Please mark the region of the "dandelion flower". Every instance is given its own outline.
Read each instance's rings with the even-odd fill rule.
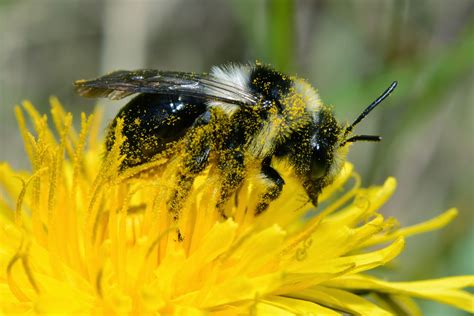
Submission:
[[[167,211],[166,198],[172,189],[179,164],[171,159],[153,176],[144,177],[118,171],[121,160],[119,146],[122,141],[120,122],[115,129],[116,144],[105,158],[99,136],[100,112],[81,117],[81,129],[75,132],[71,113],[65,113],[58,101],[52,98],[51,116],[55,131],[51,129],[46,116],[40,115],[28,101],[16,113],[32,168],[31,172],[13,170],[6,162],[0,165],[0,310],[5,313],[155,314],[288,315],[298,314],[335,315],[342,313],[367,315],[422,314],[412,298],[430,299],[474,313],[473,295],[462,289],[474,285],[474,276],[462,276],[411,282],[389,282],[371,276],[367,273],[393,260],[402,251],[407,236],[442,227],[456,216],[454,208],[436,218],[414,226],[400,229],[394,219],[386,219],[377,212],[395,189],[396,182],[392,177],[380,186],[364,188],[348,162],[333,184],[325,189],[320,197],[320,205],[316,210],[306,202],[304,191],[287,166],[277,166],[287,182],[280,197],[258,216],[247,210],[255,208],[260,187],[251,170],[237,195],[224,206],[229,219],[222,219],[216,207],[218,196],[215,187],[220,175],[210,166],[196,180],[176,220]],[[27,129],[30,120],[33,132]]]

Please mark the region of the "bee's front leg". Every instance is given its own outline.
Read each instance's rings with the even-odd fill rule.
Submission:
[[[268,186],[266,190],[262,195],[258,204],[255,211],[255,215],[260,214],[268,208],[270,202],[276,199],[281,193],[283,186],[285,183],[283,179],[280,175],[275,169],[270,166],[271,161],[271,157],[266,157],[262,162],[261,172],[263,176],[268,182]]]

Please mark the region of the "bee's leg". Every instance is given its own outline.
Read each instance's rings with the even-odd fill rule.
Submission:
[[[176,223],[179,219],[181,206],[186,199],[192,187],[194,180],[199,173],[204,170],[207,165],[210,151],[210,147],[206,146],[202,146],[201,151],[197,152],[192,152],[184,158],[184,168],[179,173],[175,188],[170,199],[168,201],[168,210]],[[182,242],[185,238],[178,227],[176,230],[176,241]]]
[[[219,200],[216,206],[221,216],[225,219],[228,215],[224,213],[223,205],[228,201],[231,196],[237,189],[242,182],[245,176],[244,154],[240,150],[236,149],[228,149],[223,152],[220,156],[218,166],[221,171],[222,175],[222,182]]]
[[[269,157],[262,160],[262,165],[261,172],[265,179],[268,180],[269,184],[266,190],[262,195],[258,204],[255,211],[255,215],[259,214],[266,210],[270,202],[276,199],[280,194],[285,183],[283,179],[277,171],[270,166],[271,158]]]
[[[209,133],[206,130],[206,125],[209,121],[210,117],[209,112],[205,112],[193,125],[194,129],[188,133],[185,145],[186,150],[183,159],[183,167],[179,172],[176,187],[168,203],[168,207],[175,220],[178,220],[179,216],[179,210],[190,191],[194,182],[194,179],[207,167],[210,151]]]
[[[179,172],[175,190],[174,191],[171,198],[168,202],[168,206],[171,212],[174,213],[175,220],[179,219],[178,218],[178,211],[188,194],[191,189],[194,182],[194,179],[198,176],[200,172],[204,170],[208,163],[208,159],[210,151],[210,147],[205,147],[199,155],[193,155],[185,158],[184,165],[183,169]]]

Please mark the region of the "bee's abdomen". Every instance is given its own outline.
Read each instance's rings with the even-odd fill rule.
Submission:
[[[203,114],[206,110],[206,105],[203,100],[192,97],[185,96],[150,94],[140,94],[129,102],[118,114],[110,126],[106,144],[109,152],[114,142],[114,130],[118,118],[124,119],[122,133],[127,139],[122,146],[122,152],[126,157],[122,164],[123,168],[139,165],[152,160],[154,156],[162,152],[166,149],[174,142],[183,137],[199,116]]]

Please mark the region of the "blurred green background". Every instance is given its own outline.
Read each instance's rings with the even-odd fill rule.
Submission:
[[[397,217],[403,225],[410,225],[432,217],[453,206],[459,207],[459,217],[447,228],[410,239],[404,254],[394,263],[391,280],[412,279],[474,273],[474,0],[443,1],[437,0],[398,1],[394,0],[272,1],[237,0],[231,1],[205,0],[196,1],[168,0],[146,1],[0,0],[0,161],[6,160],[18,168],[29,168],[13,115],[13,105],[29,98],[43,113],[48,111],[49,95],[57,95],[68,110],[75,113],[91,111],[96,101],[82,99],[74,94],[72,82],[77,79],[94,77],[116,69],[150,68],[200,72],[208,71],[212,65],[234,62],[260,61],[274,65],[279,70],[308,79],[318,90],[324,102],[334,106],[338,119],[350,121],[394,80],[399,80],[399,86],[393,95],[357,127],[357,132],[382,135],[384,139],[381,144],[357,143],[348,156],[361,174],[365,184],[380,184],[388,176],[396,176],[399,186],[395,195],[383,209],[384,215]],[[426,315],[462,315],[462,313],[436,304],[423,303]],[[99,101],[105,105],[109,120],[126,101],[113,102]]]

